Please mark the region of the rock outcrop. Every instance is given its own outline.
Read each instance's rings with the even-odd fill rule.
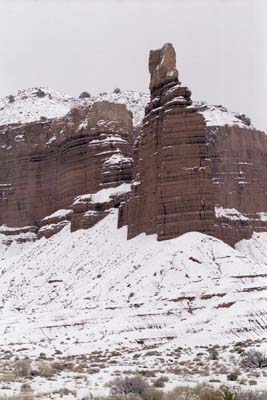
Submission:
[[[197,231],[216,236],[232,245],[241,239],[250,237],[254,231],[267,231],[267,136],[253,127],[249,118],[244,115],[227,111],[223,106],[210,106],[202,102],[191,102],[191,91],[180,83],[173,46],[169,42],[160,49],[151,51],[149,59],[150,83],[150,102],[147,94],[128,91],[100,94],[98,98],[92,97],[76,99],[43,89],[30,89],[0,100],[0,221],[6,238],[11,236],[9,228],[33,227],[35,236],[48,238],[69,224],[72,231],[82,228],[88,229],[108,214],[110,209],[119,207],[118,227],[128,225],[128,238],[132,238],[140,233],[156,234],[159,240],[170,239],[189,231]],[[141,125],[145,105],[145,116]]]
[[[135,179],[132,185],[132,191],[126,203],[120,209],[120,215],[119,226],[128,224],[128,238],[132,238],[142,232],[149,234],[157,233],[159,240],[172,238],[186,232],[195,230],[212,234],[215,216],[214,209],[214,196],[212,184],[211,165],[208,155],[208,145],[206,135],[206,125],[203,117],[192,104],[190,90],[178,82],[178,73],[175,63],[175,52],[171,44],[165,44],[162,49],[150,52],[149,67],[151,78],[150,88],[151,92],[151,101],[146,109],[142,133],[134,149]]]
[[[151,79],[149,88],[151,93],[157,89],[170,82],[177,81],[178,83],[178,71],[176,67],[176,56],[175,51],[171,43],[167,43],[160,49],[150,51],[149,64],[149,71],[151,75]]]
[[[134,181],[126,202],[120,207],[119,226],[128,225],[128,238],[132,238],[142,232],[158,235],[159,240],[172,238],[188,231],[198,231],[217,236],[231,245],[244,238],[249,238],[254,231],[267,231],[267,219],[267,139],[265,134],[254,129],[249,118],[241,114],[229,112],[222,106],[209,106],[201,101],[192,104],[190,90],[179,83],[175,60],[175,52],[171,44],[165,44],[162,49],[151,51],[149,61],[151,101],[146,109],[143,128],[134,149]]]

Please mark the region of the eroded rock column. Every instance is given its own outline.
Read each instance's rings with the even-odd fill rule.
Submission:
[[[165,44],[162,49],[151,51],[149,59],[149,69],[151,76],[150,86],[151,100],[146,110],[142,132],[135,146],[135,180],[132,186],[132,191],[126,204],[121,208],[119,225],[128,224],[128,237],[131,238],[142,232],[149,234],[157,233],[159,240],[172,238],[189,231],[199,231],[209,234],[213,234],[214,214],[214,202],[211,181],[211,174],[206,135],[206,126],[203,116],[192,107],[191,94],[190,90],[179,82],[174,49],[171,44]]]

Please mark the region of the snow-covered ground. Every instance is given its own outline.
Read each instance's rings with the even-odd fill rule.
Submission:
[[[82,361],[88,363],[79,378],[72,372],[63,371],[55,380],[46,380],[37,376],[32,383],[35,392],[41,387],[47,392],[59,389],[61,384],[72,389],[79,388],[79,399],[91,389],[94,393],[105,394],[104,384],[119,372],[144,368],[156,370],[163,369],[170,378],[167,388],[171,388],[178,384],[190,384],[203,379],[207,381],[214,377],[224,383],[228,371],[238,364],[238,350],[233,346],[241,342],[249,346],[266,346],[267,313],[266,309],[267,277],[267,233],[256,234],[249,240],[243,240],[233,249],[218,239],[192,231],[173,240],[158,242],[156,236],[142,234],[131,240],[127,241],[127,227],[117,229],[117,210],[111,210],[110,214],[92,228],[71,233],[68,225],[59,233],[48,239],[43,238],[36,241],[36,234],[31,230],[8,232],[6,226],[0,228],[0,369],[8,353],[13,363],[16,356],[29,356],[36,362],[40,351],[60,362],[71,361],[78,367]],[[0,124],[30,122],[44,118],[57,118],[65,115],[73,107],[86,105],[98,100],[107,100],[126,104],[133,113],[135,126],[141,124],[145,106],[149,99],[149,94],[130,91],[119,93],[102,94],[88,99],[77,99],[43,88],[44,96],[36,89],[21,91],[16,97],[0,100]],[[229,112],[221,106],[209,106],[199,102],[200,109],[209,126],[236,125],[242,128],[249,126],[245,116]],[[115,189],[105,189],[88,197],[93,201],[108,201],[117,190],[128,192],[130,185],[124,184]],[[217,216],[233,219],[247,219],[235,209],[225,209],[217,207]],[[218,345],[222,354],[217,364],[207,363],[210,346]],[[98,365],[87,383],[88,372],[84,374],[85,369],[94,364]],[[49,217],[64,217],[69,210],[60,210]],[[262,375],[258,382],[262,388],[267,388],[267,378]],[[211,368],[207,374],[199,367],[199,363]],[[19,382],[12,382],[8,388],[19,389]],[[177,372],[178,359],[183,362],[184,368]],[[107,162],[111,164],[119,160],[116,154]],[[199,368],[197,378],[191,371]],[[259,219],[266,220],[266,214],[260,214]],[[11,394],[4,390],[0,389],[0,394]],[[219,371],[222,365],[226,367],[225,372]],[[84,200],[82,195],[76,201]]]
[[[174,340],[177,345],[226,343],[238,340],[264,338],[266,333],[267,256],[260,249],[267,245],[267,234],[255,234],[250,241],[243,241],[237,245],[238,252],[219,240],[193,231],[171,240],[158,242],[155,235],[149,236],[142,234],[131,240],[126,239],[126,227],[117,230],[117,215],[116,210],[92,228],[71,233],[68,226],[49,240],[44,238],[30,245],[17,256],[1,261],[0,279],[1,297],[0,332],[0,345],[7,346],[12,343],[19,347],[23,343],[32,353],[41,351],[43,345],[49,352],[59,348],[64,354],[83,353],[96,349],[122,346],[133,347],[139,342],[149,344]],[[250,250],[252,240],[254,252]],[[45,343],[49,337],[49,346]]]
[[[109,215],[92,228],[71,233],[68,225],[59,233],[48,239],[43,238],[33,243],[28,243],[16,253],[15,249],[10,253],[1,249],[0,283],[1,293],[0,318],[0,347],[5,361],[8,351],[11,365],[17,357],[29,356],[38,364],[39,353],[46,353],[50,364],[54,361],[68,365],[70,361],[74,365],[72,369],[61,372],[52,380],[39,377],[32,379],[31,384],[35,391],[49,392],[64,387],[78,391],[80,399],[88,390],[101,395],[108,392],[104,385],[113,376],[141,370],[155,371],[154,376],[161,376],[163,371],[169,378],[166,388],[170,389],[179,384],[189,385],[214,379],[220,382],[227,382],[227,374],[238,367],[240,343],[247,347],[266,346],[267,233],[254,234],[252,238],[238,243],[235,250],[218,239],[192,231],[172,240],[158,242],[156,236],[142,234],[131,240],[126,239],[126,227],[117,230],[117,210],[113,209]],[[219,360],[210,361],[210,348],[218,344]],[[259,375],[257,387],[267,389],[267,376]],[[15,391],[19,389],[19,383],[11,382],[8,387]],[[254,374],[242,372],[241,377],[248,379]]]
[[[194,101],[192,107],[198,108],[200,113],[202,114],[206,122],[207,126],[227,126],[231,127],[232,126],[236,126],[240,128],[255,129],[254,128],[249,118],[243,114],[238,113],[236,112],[230,111],[226,108],[220,105],[211,105],[203,101]]]
[[[22,90],[12,97],[8,96],[0,100],[0,125],[19,123],[27,123],[40,120],[40,118],[44,117],[49,119],[62,117],[68,113],[75,103],[71,97],[53,90],[45,88],[32,88],[30,89]]]
[[[34,227],[14,228],[7,227],[8,226],[4,225],[0,226],[0,266],[2,261],[8,258],[14,257],[20,254],[30,247],[35,240],[37,240],[37,236],[34,232]]]
[[[143,92],[125,90],[118,93],[101,93],[98,95],[82,99],[69,96],[48,88],[42,87],[22,90],[12,97],[8,96],[0,100],[0,125],[19,123],[27,123],[40,120],[42,117],[47,118],[59,118],[65,115],[74,107],[81,107],[95,102],[104,100],[116,103],[126,104],[127,108],[133,113],[133,122],[134,126],[140,126],[143,120],[145,107],[150,100],[150,94]],[[208,126],[237,126],[241,128],[253,128],[248,117],[241,114],[229,111],[224,106],[209,105],[202,101],[195,101],[191,107],[197,107],[203,115],[206,121]]]
[[[123,91],[119,93],[100,93],[99,95],[84,99],[76,98],[61,93],[49,88],[42,87],[40,88],[33,88],[19,91],[15,96],[8,96],[0,100],[0,125],[20,123],[27,123],[40,120],[43,117],[48,119],[55,118],[59,118],[64,116],[74,107],[81,107],[99,101],[105,100],[116,103],[126,104],[128,109],[133,113],[133,122],[135,126],[140,125],[142,122],[145,107],[148,102],[150,97],[148,93],[133,91]]]

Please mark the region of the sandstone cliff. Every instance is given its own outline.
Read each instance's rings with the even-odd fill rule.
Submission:
[[[175,63],[175,52],[171,44],[165,44],[161,49],[150,52],[149,62],[151,99],[146,109],[143,128],[134,149],[134,179],[131,192],[126,202],[120,207],[119,226],[128,225],[128,239],[142,232],[149,234],[156,233],[160,240],[175,237],[185,232],[195,230],[217,236],[232,245],[242,238],[249,238],[254,231],[267,231],[267,189],[266,185],[267,171],[266,167],[267,140],[265,134],[256,130],[245,115],[230,112],[221,106],[209,106],[201,101],[192,103],[190,90],[180,84]]]
[[[130,182],[132,178],[132,116],[125,105],[103,101],[72,110],[63,118],[38,121],[22,124],[2,125],[0,129],[0,226],[5,224],[12,227],[33,226],[39,227],[43,218],[60,209],[67,209],[78,195],[96,192],[100,189],[117,186],[124,182]]]
[[[67,225],[71,225],[71,230],[90,227],[107,215],[111,208],[119,207],[118,226],[128,225],[128,239],[142,233],[157,234],[159,240],[169,239],[189,231],[198,231],[217,236],[232,245],[242,238],[249,238],[253,231],[267,231],[266,168],[267,139],[265,134],[256,130],[245,115],[230,112],[221,106],[210,106],[203,102],[192,102],[190,89],[180,84],[173,45],[167,43],[160,49],[151,51],[149,60],[150,82],[150,102],[147,94],[128,91],[102,94],[83,99],[75,99],[44,88],[30,89],[0,100],[0,225],[8,238],[7,243],[18,237],[5,227],[23,228],[32,239],[33,232],[39,237],[49,237]]]

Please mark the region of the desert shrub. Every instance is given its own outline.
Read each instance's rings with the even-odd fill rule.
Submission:
[[[154,388],[149,387],[149,388],[146,389],[142,395],[142,399],[145,400],[163,400],[164,395],[162,391]]]
[[[200,387],[196,389],[199,390],[199,396],[200,400],[221,400],[223,399],[221,390],[217,390],[213,388],[206,386],[207,387],[203,386],[204,387]]]
[[[231,391],[226,387],[222,387],[221,389],[222,395],[222,400],[235,400],[235,393],[234,393]]]
[[[88,91],[83,91],[79,96],[80,99],[89,98],[91,97],[90,93],[86,92]]]
[[[20,388],[20,394],[19,399],[22,398],[24,400],[33,400],[32,393],[33,392],[31,386],[27,383],[23,383]]]
[[[155,377],[156,375],[154,371],[152,370],[148,370],[149,369],[145,370],[138,370],[137,369],[136,374],[141,376],[144,377],[148,378]]]
[[[32,392],[32,388],[31,388],[30,384],[26,383],[23,383],[20,388],[20,392],[25,392],[23,393],[28,392]]]
[[[169,378],[168,380],[168,377],[160,376],[162,377],[160,377],[157,379],[155,381],[153,385],[158,388],[162,388],[164,387],[166,382],[168,382]]]
[[[71,395],[74,396],[76,399],[77,394],[76,390],[71,390],[67,388],[62,388],[58,390],[58,392],[61,398],[62,397]]]
[[[224,386],[219,389],[220,390],[211,389],[207,392],[205,394],[205,389],[202,395],[201,394],[201,390],[200,393],[200,400],[266,400],[267,398],[267,392],[243,391],[240,390],[236,391],[231,388],[231,389]]]
[[[117,94],[121,93],[121,92],[120,88],[116,88],[112,91]]]
[[[47,362],[39,362],[38,365],[38,372],[39,376],[47,378],[51,378],[57,371]]]
[[[15,101],[15,97],[13,95],[9,95],[8,98],[9,103],[14,103]]]
[[[266,400],[267,398],[267,392],[263,392],[247,391],[243,392],[239,391],[241,392],[236,393],[235,399],[233,400]]]
[[[51,368],[56,371],[58,372],[62,372],[62,371],[67,368],[65,368],[65,364],[63,362],[55,361],[51,363]]]
[[[237,380],[239,375],[239,371],[234,371],[230,373],[227,375],[227,380],[231,381],[235,381]]]
[[[251,385],[257,385],[257,381],[253,379],[252,379],[248,381],[248,384]]]
[[[46,93],[41,89],[39,88],[36,93],[36,96],[40,98],[41,98],[45,97]]]
[[[113,396],[126,396],[130,394],[135,394],[140,396],[141,398],[144,393],[147,388],[148,388],[148,384],[142,378],[138,376],[131,377],[125,376],[127,377],[120,377],[116,378],[108,383],[107,385],[110,389],[110,394]]]
[[[225,388],[223,392],[221,389],[214,389],[213,387],[205,385],[199,385],[194,388],[184,387],[178,387],[176,388],[172,391],[166,394],[166,400],[232,400],[235,398],[231,398],[223,397],[226,389]]]
[[[196,392],[197,391],[193,388],[183,387],[176,387],[175,389],[165,395],[166,400],[200,400],[200,398]]]
[[[146,356],[159,356],[162,354],[158,351],[154,350],[151,350],[147,352],[143,355]]]
[[[219,358],[219,353],[216,347],[211,347],[213,348],[208,349],[209,354],[209,358],[212,360],[218,360]]]
[[[14,374],[19,377],[29,377],[31,374],[31,363],[29,359],[25,359],[23,360],[17,360],[14,365]]]
[[[241,363],[242,366],[248,368],[262,368],[267,367],[267,357],[266,353],[260,351],[255,349],[250,349],[250,350],[246,352],[242,358]]]

